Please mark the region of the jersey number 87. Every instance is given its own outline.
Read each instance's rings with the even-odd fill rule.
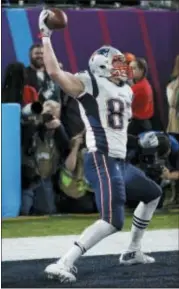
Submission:
[[[108,117],[108,125],[113,129],[123,129],[123,120],[124,104],[121,100],[117,99],[110,99],[107,101]]]

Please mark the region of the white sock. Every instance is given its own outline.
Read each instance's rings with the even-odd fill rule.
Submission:
[[[140,202],[134,212],[132,225],[131,232],[131,240],[128,249],[128,251],[135,251],[140,250],[141,246],[141,243],[145,230],[147,227],[159,202],[160,198],[160,197],[146,204],[142,202]]]
[[[81,255],[82,255],[88,250],[100,241],[106,237],[116,232],[117,231],[115,227],[108,223],[103,220],[99,220],[84,230],[79,239],[73,246],[58,262],[62,261],[71,268],[76,260],[77,261]]]
[[[71,249],[60,259],[56,262],[58,263],[62,261],[63,262],[68,266],[71,268],[76,260],[78,260],[83,253],[80,247],[76,245],[73,245]]]

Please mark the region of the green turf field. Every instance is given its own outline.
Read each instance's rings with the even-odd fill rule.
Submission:
[[[93,223],[99,217],[96,215],[91,216],[87,215],[85,216],[58,216],[34,217],[20,218],[7,220],[3,220],[2,225],[2,237],[5,238],[19,237],[42,236],[68,235],[71,234],[79,234],[87,226]],[[178,228],[179,223],[179,219],[178,214],[156,214],[153,218],[150,224],[149,229],[167,229]],[[132,216],[126,216],[124,228],[123,231],[129,231],[131,226]]]

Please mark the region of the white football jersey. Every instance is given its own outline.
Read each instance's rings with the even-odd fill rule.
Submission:
[[[85,91],[78,98],[80,105],[81,116],[84,122],[86,129],[86,144],[89,151],[92,152],[98,151],[103,154],[107,154],[112,157],[125,159],[126,155],[127,131],[129,120],[131,117],[131,106],[133,95],[132,91],[129,85],[125,84],[122,86],[117,85],[105,78],[92,75],[92,74],[86,71],[75,75],[84,83]]]

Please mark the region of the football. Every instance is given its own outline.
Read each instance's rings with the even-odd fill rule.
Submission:
[[[63,10],[56,8],[49,8],[49,9],[51,12],[47,18],[45,22],[48,28],[52,30],[62,29],[66,27],[68,22],[68,19],[66,14]]]

